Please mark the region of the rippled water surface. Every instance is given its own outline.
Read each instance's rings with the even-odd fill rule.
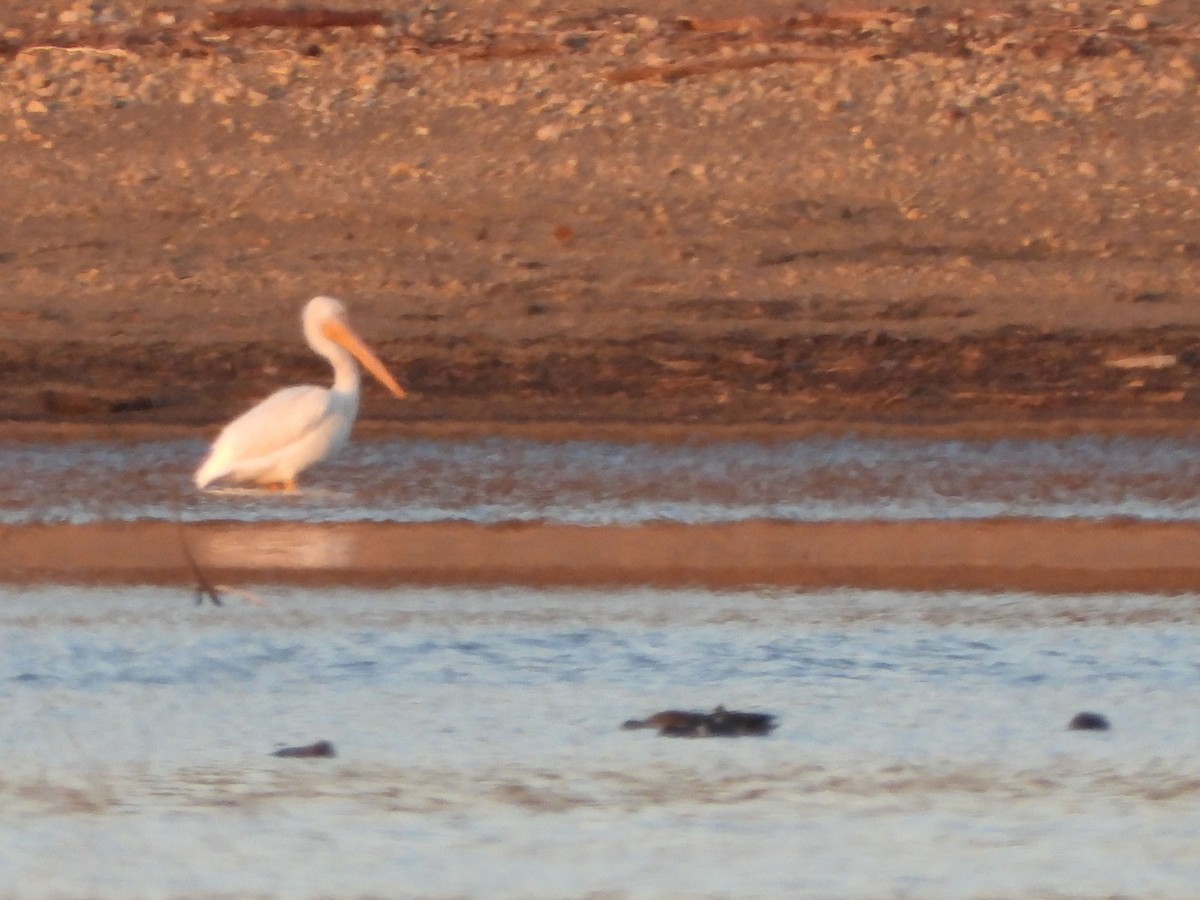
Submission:
[[[1062,597],[869,593],[540,592],[517,589],[369,592],[265,588],[266,606],[194,607],[181,591],[164,589],[4,589],[0,613],[0,750],[0,893],[9,896],[383,896],[1064,897],[1191,897],[1200,881],[1200,726],[1192,712],[1199,686],[1197,597]],[[707,708],[717,703],[778,713],[781,725],[768,739],[682,740],[619,729],[620,721],[665,707]],[[336,759],[290,760],[268,756],[276,746],[333,740]],[[1065,724],[1080,709],[1102,710],[1115,724],[1108,733],[1071,732]]]
[[[258,585],[264,605],[194,606],[185,588],[0,587],[0,897],[199,897],[1196,897],[1200,876],[1200,721],[1193,713],[1200,688],[1200,596],[1058,596],[945,593],[457,590],[446,588],[378,592]],[[1082,437],[1057,441],[940,441],[855,439],[631,445],[513,440],[360,442],[313,475],[301,496],[192,492],[188,477],[205,450],[199,441],[0,445],[0,524],[168,519],[258,521],[551,521],[579,523],[1106,516],[1188,521],[1200,519],[1200,442]],[[706,709],[718,704],[777,713],[780,727],[768,738],[681,740],[619,729],[621,721],[671,707]],[[333,740],[336,759],[275,759],[275,747]],[[1067,731],[1069,718],[1084,709],[1107,713],[1115,727],[1103,733]]]
[[[765,518],[783,520],[1126,516],[1161,520],[1200,519],[1200,442],[1162,439],[1083,437],[1059,440],[948,441],[824,438],[772,443],[718,442],[683,444],[547,443],[508,439],[469,441],[400,440],[355,443],[335,461],[313,471],[302,496],[264,497],[238,492],[196,495],[188,478],[206,449],[199,441],[148,442],[139,444],[0,444],[0,522],[129,520],[173,517],[180,503],[188,519],[343,521],[432,521],[452,519],[480,522],[539,520],[579,523],[630,523],[655,520],[701,523]]]

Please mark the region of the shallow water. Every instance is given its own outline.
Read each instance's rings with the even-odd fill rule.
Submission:
[[[584,896],[926,897],[1069,896],[1191,897],[1200,881],[1199,726],[1190,712],[1199,686],[1197,598],[1000,596],[871,592],[784,593],[471,591],[432,589],[386,592],[266,588],[267,606],[194,607],[180,591],[144,588],[4,590],[0,611],[0,744],[6,763],[0,782],[0,894],[23,896]],[[717,703],[778,713],[781,726],[766,739],[680,740],[618,729],[621,721],[666,707],[708,708]],[[272,748],[331,739],[340,754],[333,760],[276,760]],[[1108,733],[1069,732],[1064,725],[1081,708],[1106,712],[1115,725]]]
[[[195,607],[183,588],[0,587],[0,800],[0,896],[200,897],[407,896],[568,897],[1193,897],[1200,882],[1200,728],[1191,712],[1200,682],[1197,596],[827,592],[573,591],[423,589],[380,592],[260,586],[266,606]],[[189,475],[205,449],[199,441],[0,445],[0,522],[10,524],[170,519],[260,521],[534,521],[598,523],[1125,516],[1150,520],[1200,520],[1200,444],[1176,440],[1079,438],[1056,441],[940,441],[857,439],[628,445],[510,440],[361,442],[315,473],[301,496],[191,492]],[[717,704],[778,713],[781,725],[768,739],[676,740],[619,729],[620,722],[668,707],[707,709]],[[277,760],[270,750],[323,739],[336,743],[334,760]],[[1068,732],[1066,722],[1083,708],[1107,713],[1115,727],[1106,733]]]
[[[699,523],[771,519],[789,521],[976,518],[1023,516],[1056,518],[1125,516],[1150,520],[1200,520],[1200,440],[1080,437],[1059,440],[939,441],[848,437],[775,442],[644,443],[542,442],[499,438],[473,441],[399,440],[354,443],[336,460],[312,472],[305,493],[292,497],[193,492],[189,476],[206,450],[200,441],[50,444],[0,443],[0,523],[77,522],[173,518],[181,505],[184,519],[263,521],[543,521],[591,524],[629,524],[654,520]]]

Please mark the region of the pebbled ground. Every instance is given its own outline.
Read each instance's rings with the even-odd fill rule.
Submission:
[[[385,428],[447,423],[857,427],[866,424],[1189,428],[1200,408],[1200,180],[1197,72],[1200,68],[1200,12],[1186,2],[870,6],[771,2],[574,4],[568,13],[542,2],[424,4],[143,3],[11,3],[0,26],[0,277],[0,371],[6,373],[0,415],[10,426],[211,426],[280,384],[326,377],[299,337],[298,310],[312,293],[334,293],[416,396],[397,404],[369,390],[363,416]]]

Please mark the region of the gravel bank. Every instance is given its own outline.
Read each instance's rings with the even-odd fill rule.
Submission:
[[[871,9],[834,2],[818,11],[786,2],[577,4],[569,14],[538,3],[381,4],[95,3],[17,3],[0,34],[0,166],[5,219],[0,224],[0,364],[10,376],[0,415],[12,421],[207,425],[282,382],[325,377],[298,338],[298,307],[314,292],[337,294],[417,395],[409,404],[368,398],[366,417],[401,424],[442,421],[646,423],[931,422],[1154,419],[1181,428],[1200,410],[1198,267],[1200,13],[1185,2],[932,5]]]

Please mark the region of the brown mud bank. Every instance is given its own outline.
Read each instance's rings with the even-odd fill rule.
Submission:
[[[398,403],[370,384],[364,401],[363,424],[377,433],[512,430],[559,432],[657,428],[679,435],[691,428],[770,435],[809,429],[950,430],[959,432],[1188,431],[1200,420],[1200,348],[1190,331],[1134,331],[1111,335],[1043,334],[1017,329],[995,334],[948,337],[872,335],[762,336],[746,330],[705,341],[681,326],[638,338],[581,340],[564,337],[516,342],[482,336],[411,344],[385,341],[382,348],[411,395]],[[0,338],[0,366],[8,375],[8,388],[0,402],[0,435],[94,433],[107,429],[146,434],[193,433],[225,419],[281,385],[328,379],[297,336],[290,344],[194,348],[186,346],[114,349],[80,342],[38,347]]]
[[[754,522],[714,525],[581,526],[538,524],[483,526],[460,523],[404,524],[194,524],[185,529],[189,547],[211,581],[230,584],[269,583],[387,586],[431,584],[608,587],[622,586],[816,589],[842,586],[926,590],[1034,591],[1048,593],[1124,591],[1174,593],[1200,590],[1200,526],[1193,523],[1150,523],[1121,520],[994,520],[986,521],[799,523]],[[188,584],[192,580],[176,524],[148,522],[73,526],[45,525],[0,528],[0,571],[9,583],[133,583]]]
[[[1179,0],[1137,4],[909,3],[637,0],[560,6],[529,0],[399,5],[357,0],[321,3],[11,2],[0,44],[0,278],[1,423],[199,427],[222,421],[276,386],[327,377],[299,339],[298,310],[316,292],[345,298],[358,325],[414,394],[399,404],[368,391],[363,417],[401,427],[431,423],[923,423],[1159,420],[1177,427],[1200,418],[1200,114],[1200,6]]]

